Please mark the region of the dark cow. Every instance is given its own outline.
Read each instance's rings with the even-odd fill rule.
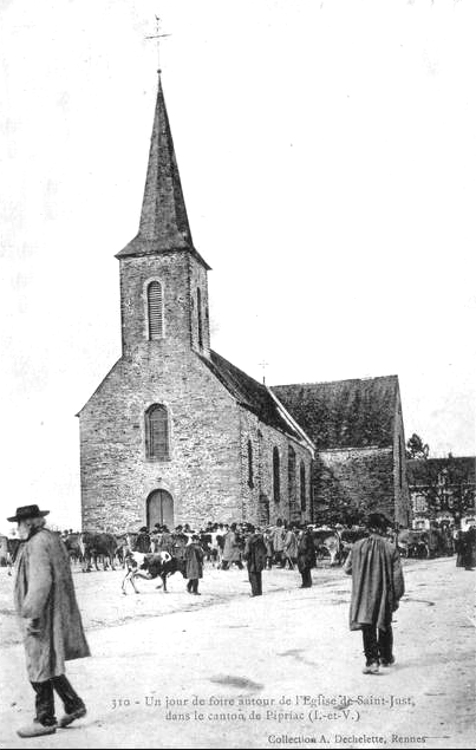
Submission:
[[[122,593],[126,595],[125,585],[127,580],[130,582],[136,594],[140,593],[135,584],[135,579],[140,578],[151,580],[159,578],[163,581],[157,588],[163,587],[164,593],[167,593],[166,578],[178,571],[184,573],[184,566],[182,562],[165,551],[147,554],[136,552],[129,552],[125,557],[127,572],[122,583]]]
[[[91,563],[94,562],[95,567],[99,572],[98,562],[98,558],[102,556],[103,562],[103,569],[106,570],[110,566],[112,570],[115,570],[114,561],[115,556],[118,549],[118,543],[116,537],[109,533],[101,532],[99,533],[85,532],[80,535],[84,546],[84,559],[83,572],[91,569]]]
[[[82,534],[78,533],[70,533],[61,536],[62,540],[66,547],[71,562],[75,562],[83,564],[85,555],[85,546],[82,538]]]

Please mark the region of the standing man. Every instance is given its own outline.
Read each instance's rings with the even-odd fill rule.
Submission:
[[[246,539],[244,555],[247,564],[248,574],[252,592],[251,596],[258,596],[262,595],[262,570],[266,565],[267,549],[262,535],[253,525],[249,524],[248,529],[249,534]]]
[[[188,592],[195,595],[200,595],[198,588],[199,581],[203,576],[203,562],[204,554],[199,542],[200,542],[198,535],[193,535],[191,542],[185,549],[185,576],[188,580],[187,589]]]
[[[311,569],[316,565],[316,552],[311,528],[305,525],[299,537],[298,544],[297,561],[298,567],[302,580],[301,588],[312,587],[312,580]]]
[[[58,694],[64,705],[65,713],[58,723],[61,728],[86,715],[86,707],[65,676],[65,661],[89,656],[90,652],[84,633],[80,613],[77,605],[68,554],[66,548],[58,536],[45,529],[45,517],[50,511],[40,511],[36,504],[17,508],[16,515],[6,520],[17,523],[21,543],[15,565],[14,599],[16,611],[21,620],[24,639],[28,677],[35,692],[36,717],[32,722],[18,730],[19,737],[27,738],[55,733],[58,724],[55,716],[54,691]]]
[[[134,551],[146,554],[150,553],[151,549],[151,540],[148,528],[144,526],[140,529],[134,544]]]
[[[234,563],[240,570],[244,568],[241,561],[241,553],[239,537],[237,530],[237,524],[233,522],[224,537],[224,546],[222,558],[222,569],[227,570]]]
[[[282,519],[278,518],[275,526],[271,534],[271,539],[274,551],[274,560],[275,564],[282,568],[285,566],[284,554],[284,546],[286,534],[286,529],[283,525]]]
[[[352,576],[352,594],[350,610],[350,630],[362,630],[366,664],[363,670],[363,674],[378,674],[380,664],[385,667],[391,666],[395,661],[393,654],[392,612],[398,609],[400,599],[404,593],[404,577],[397,548],[383,537],[391,524],[385,516],[379,513],[373,513],[367,518],[368,537],[357,541],[353,546],[344,566],[344,572]]]
[[[298,541],[296,533],[296,528],[294,524],[291,524],[288,528],[286,532],[284,543],[284,556],[285,564],[288,563],[290,569],[294,571],[294,567],[297,560],[298,550]]]

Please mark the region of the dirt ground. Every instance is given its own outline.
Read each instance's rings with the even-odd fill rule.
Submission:
[[[139,581],[140,594],[121,595],[122,572],[74,573],[75,585],[93,657],[68,663],[67,674],[88,705],[88,716],[52,736],[25,741],[17,737],[15,729],[32,717],[33,695],[26,677],[23,652],[11,606],[12,579],[0,568],[0,693],[0,747],[80,748],[245,747],[292,746],[361,747],[473,747],[475,727],[475,573],[456,568],[454,558],[405,562],[406,594],[394,619],[396,665],[377,676],[362,675],[363,658],[360,634],[348,631],[349,580],[340,569],[319,568],[313,572],[314,588],[301,590],[299,573],[274,569],[263,574],[264,596],[250,599],[246,571],[206,569],[199,598],[189,595],[179,573],[170,579],[168,595],[155,588],[157,582]]]

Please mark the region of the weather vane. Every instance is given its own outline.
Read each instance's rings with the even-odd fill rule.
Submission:
[[[154,35],[147,36],[144,38],[148,40],[153,39],[157,40],[157,48],[158,68],[158,72],[161,73],[160,60],[160,39],[171,36],[171,34],[166,34],[160,33],[160,23],[161,19],[157,16],[155,16],[156,22],[156,34]]]

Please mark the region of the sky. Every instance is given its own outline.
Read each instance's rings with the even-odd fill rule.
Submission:
[[[475,0],[142,0],[0,0],[0,328],[2,414],[0,492],[0,531],[11,531],[4,518],[19,506],[34,503],[51,510],[50,524],[74,529],[80,526],[79,429],[76,415],[120,355],[119,270],[115,254],[137,234],[157,86],[158,49],[154,39],[156,14],[163,20],[159,63],[194,244],[213,270],[209,274],[212,347],[249,374],[272,385],[398,374],[407,439],[415,431],[430,445],[430,456],[475,455],[475,313],[476,87]]]

